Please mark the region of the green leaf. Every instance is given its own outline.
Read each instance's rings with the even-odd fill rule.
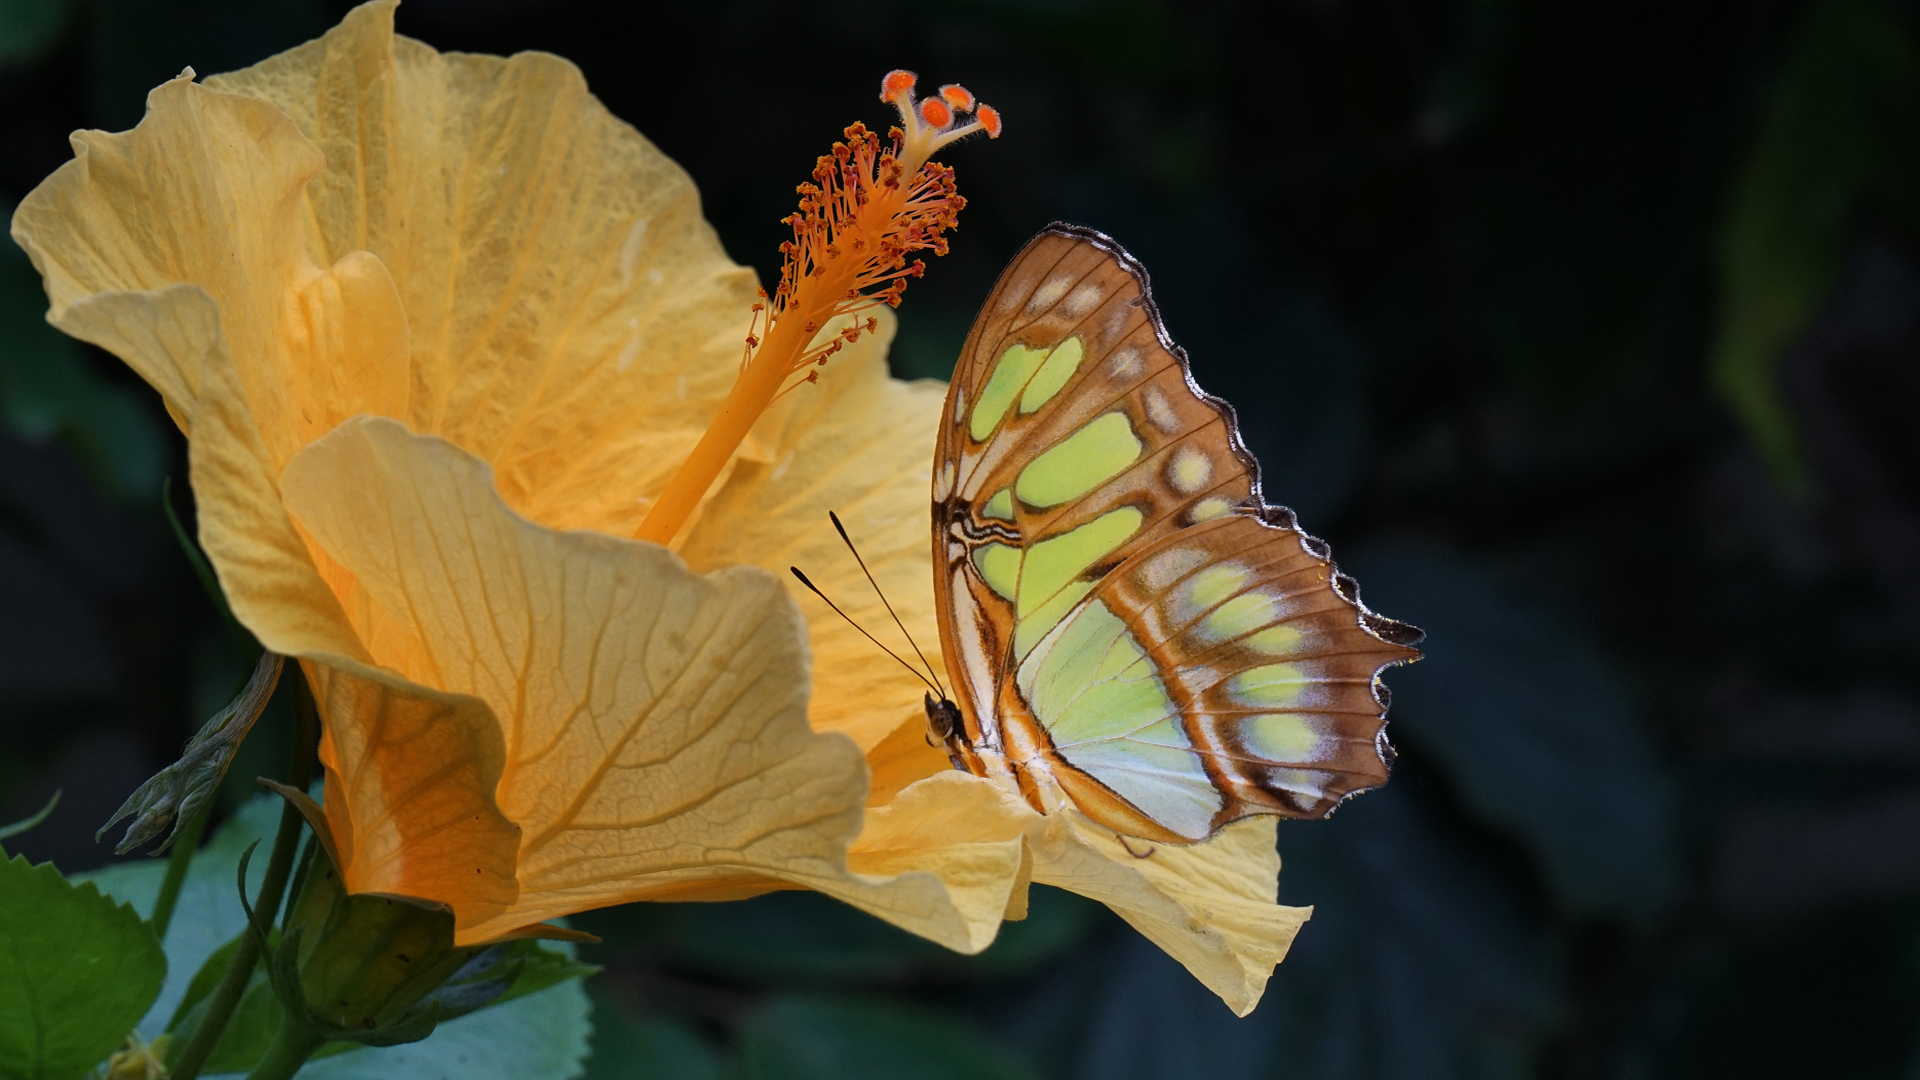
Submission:
[[[1716,388],[1734,409],[1780,480],[1792,487],[1804,486],[1806,475],[1794,422],[1779,394],[1775,376],[1782,353],[1815,320],[1837,281],[1864,198],[1879,193],[1910,213],[1915,204],[1915,139],[1920,138],[1913,41],[1902,19],[1880,0],[1829,0],[1811,13],[1773,96],[1755,148],[1738,175],[1720,248],[1721,312],[1711,363]]]
[[[1423,662],[1384,675],[1395,699],[1390,732],[1436,759],[1472,811],[1528,844],[1563,903],[1579,913],[1647,913],[1666,899],[1679,877],[1671,791],[1617,671],[1591,643],[1551,613],[1518,600],[1498,576],[1440,548],[1406,545],[1365,552],[1350,562],[1370,604],[1427,630]]]
[[[743,1075],[750,1080],[887,1080],[908,1076],[920,1080],[1031,1080],[1036,1074],[950,1014],[881,1001],[847,997],[821,998],[777,997],[745,1025],[741,1033]]]
[[[138,1027],[149,1038],[163,1033],[210,956],[234,939],[246,926],[234,883],[240,855],[252,842],[273,839],[283,801],[276,797],[258,795],[220,825],[209,842],[196,853],[164,941],[171,975]],[[166,860],[141,859],[78,875],[144,915],[150,911],[166,869]],[[249,890],[258,893],[267,860],[256,858],[249,870]]]
[[[0,863],[0,955],[7,959],[0,967],[0,1074],[39,1080],[70,1080],[83,1074],[122,1045],[128,1033],[155,999],[167,971],[167,960],[147,924],[130,906],[115,903],[91,883],[71,884],[49,863],[31,867],[22,856]]]

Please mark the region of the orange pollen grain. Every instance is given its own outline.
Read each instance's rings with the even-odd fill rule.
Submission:
[[[883,81],[882,96],[892,98],[909,130],[893,129],[887,142],[860,122],[845,129],[845,140],[817,159],[810,181],[797,186],[798,209],[782,221],[792,229],[792,239],[780,245],[784,263],[778,288],[751,311],[741,370],[731,391],[697,445],[648,512],[635,537],[666,545],[679,533],[762,412],[777,398],[816,377],[829,358],[878,327],[873,316],[848,318],[878,305],[898,306],[909,279],[924,274],[924,261],[908,257],[919,251],[947,254],[946,232],[954,227],[966,200],[958,194],[952,168],[927,159],[927,154],[971,129],[943,133],[916,127],[911,98],[913,74],[896,70]],[[945,100],[931,97],[919,110],[934,129],[944,128],[953,115]],[[835,320],[845,320],[824,342],[816,335]]]

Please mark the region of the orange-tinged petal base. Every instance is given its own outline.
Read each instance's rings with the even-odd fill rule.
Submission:
[[[430,898],[453,907],[457,935],[499,916],[519,897],[516,866],[521,830],[497,810],[492,795],[505,754],[492,714],[478,700],[429,690],[381,671],[336,658],[333,667],[309,660],[303,664],[325,727],[319,756],[326,771],[325,810],[348,891]]]

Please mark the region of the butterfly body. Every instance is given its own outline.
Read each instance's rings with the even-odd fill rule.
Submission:
[[[953,701],[927,701],[929,725],[957,767],[999,781],[1045,813],[1072,808],[1123,835],[1181,844],[1204,840],[1226,824],[1254,813],[1320,817],[1350,793],[1385,782],[1389,760],[1380,669],[1417,658],[1418,630],[1368,612],[1321,542],[1299,530],[1290,512],[1261,499],[1257,463],[1241,441],[1231,406],[1200,391],[1154,309],[1144,268],[1113,241],[1092,230],[1054,224],[1012,261],[976,319],[950,385],[933,468],[932,543],[942,643],[954,684]]]

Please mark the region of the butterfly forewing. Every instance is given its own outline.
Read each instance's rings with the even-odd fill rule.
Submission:
[[[1227,821],[1250,813],[1319,814],[1352,791],[1384,780],[1383,708],[1373,695],[1376,670],[1418,654],[1394,641],[1418,634],[1370,614],[1339,591],[1326,553],[1260,500],[1256,464],[1241,444],[1229,406],[1200,392],[1152,306],[1144,270],[1111,241],[1089,230],[1055,225],[1017,256],[982,309],[954,373],[934,469],[934,547],[941,631],[970,741],[1007,759],[1025,786],[1041,764],[1083,811],[1120,832],[1169,840],[1201,840]],[[1179,624],[1196,580],[1216,592],[1237,574],[1218,611]],[[1217,641],[1208,630],[1267,615],[1273,621]],[[1177,562],[1184,575],[1155,584]]]

